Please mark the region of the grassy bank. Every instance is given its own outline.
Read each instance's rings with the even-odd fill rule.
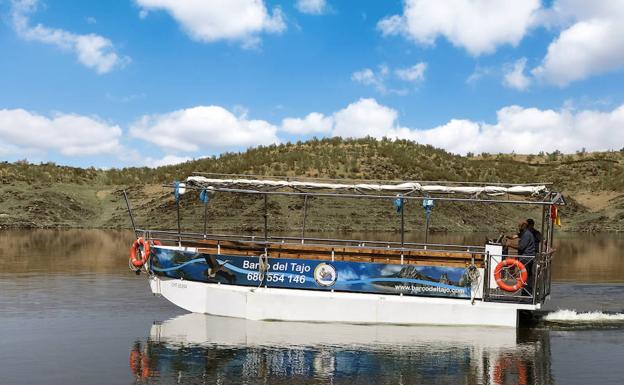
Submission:
[[[530,156],[485,154],[464,156],[453,155],[442,150],[405,141],[376,140],[372,139],[346,140],[334,138],[254,148],[241,153],[227,153],[220,156],[200,159],[178,165],[155,168],[130,168],[106,170],[73,168],[51,164],[30,164],[26,161],[0,164],[0,227],[53,227],[122,228],[131,226],[120,193],[126,188],[134,205],[139,223],[164,228],[175,225],[175,206],[169,191],[161,187],[162,183],[183,179],[194,171],[267,175],[394,180],[438,180],[521,183],[546,181],[554,183],[553,189],[565,192],[569,205],[562,210],[565,231],[611,231],[624,230],[624,154],[620,152],[561,154],[557,152]],[[392,231],[398,229],[398,220],[389,201],[353,201],[323,198],[310,200],[308,230],[313,231]],[[445,203],[435,208],[432,230],[447,231],[493,230],[512,227],[517,218],[529,216],[538,217],[538,212],[509,206]],[[262,203],[256,197],[216,194],[209,205],[209,227],[216,230],[236,230],[253,231],[262,225]],[[291,230],[300,227],[302,198],[271,198],[270,207],[271,229],[281,231]],[[183,227],[201,229],[203,208],[195,195],[185,195],[182,201]],[[408,206],[406,213],[407,229],[421,229],[424,219],[422,208]]]

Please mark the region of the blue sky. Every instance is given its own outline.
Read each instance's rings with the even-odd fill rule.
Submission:
[[[453,153],[565,151],[617,149],[624,147],[624,5],[621,1],[537,0],[374,1],[304,0],[291,1],[233,0],[195,1],[161,0],[121,0],[101,2],[36,0],[0,0],[0,46],[4,54],[0,64],[0,160],[25,159],[95,167],[154,166],[265,144],[328,136],[405,138],[447,149]]]

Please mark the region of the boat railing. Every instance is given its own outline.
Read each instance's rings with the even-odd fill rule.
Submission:
[[[551,263],[554,250],[546,252],[540,252],[533,256],[523,255],[487,255],[486,260],[484,278],[484,285],[483,300],[491,302],[513,302],[533,304],[540,304],[544,302],[550,294],[551,286]],[[504,291],[493,282],[494,272],[498,264],[508,258],[518,259],[525,267],[527,272],[527,282],[514,292]],[[517,276],[520,277],[520,271],[516,271]]]
[[[485,246],[436,243],[403,242],[380,240],[345,239],[338,238],[304,237],[283,235],[270,235],[266,238],[262,235],[228,234],[215,234],[191,232],[181,232],[162,230],[150,230],[136,228],[136,235],[149,240],[156,239],[167,242],[179,243],[198,242],[204,240],[218,241],[225,240],[262,245],[294,245],[321,246],[338,248],[347,246],[354,247],[365,247],[369,249],[404,251],[421,251],[425,250],[454,253],[470,253],[484,255]]]
[[[466,245],[407,242],[401,247],[400,243],[395,241],[344,239],[313,237],[308,237],[303,239],[305,245],[312,248],[323,247],[329,250],[343,248],[347,246],[354,249],[365,249],[371,251],[397,251],[395,256],[384,254],[385,257],[399,259],[403,253],[407,254],[411,251],[427,251],[460,255],[470,253],[473,258],[473,262],[483,266],[483,289],[482,300],[488,302],[510,302],[532,304],[542,303],[550,295],[551,281],[551,263],[553,251],[546,252],[531,256],[519,256],[514,254],[496,255],[490,255],[483,246],[470,246]],[[202,241],[230,242],[257,247],[264,247],[268,249],[287,246],[302,246],[302,237],[272,235],[266,238],[258,235],[224,234],[214,234],[160,230],[151,230],[137,229],[137,236],[142,236],[149,240],[157,239],[166,244],[173,244],[181,246],[201,247]],[[499,288],[493,280],[494,271],[499,262],[508,258],[512,258],[520,260],[528,271],[528,278],[526,284],[515,292],[506,292]]]
[[[291,250],[317,246],[325,255],[329,249],[333,258],[335,249],[345,248],[354,249],[353,255],[366,255],[371,263],[375,258],[377,252],[395,263],[419,263],[418,257],[427,258],[426,250],[440,259],[440,253],[449,253],[441,257],[450,259],[454,265],[475,265],[482,269],[482,301],[533,303],[542,303],[550,293],[552,246],[557,206],[565,204],[562,194],[549,191],[545,186],[529,184],[522,186],[509,185],[490,189],[483,187],[472,189],[462,185],[458,187],[428,186],[432,191],[421,189],[406,192],[403,184],[395,186],[339,185],[334,192],[323,192],[322,188],[331,190],[332,185],[307,183],[302,190],[301,185],[284,181],[279,183],[265,180],[209,181],[211,183],[189,183],[188,178],[186,184],[177,182],[172,185],[175,199],[177,231],[141,229],[137,227],[128,196],[123,192],[132,225],[136,235],[148,239],[158,239],[166,245],[173,245],[199,248],[213,244],[223,244],[229,241],[243,245],[247,255],[257,252],[260,256],[264,247],[264,256],[286,244]],[[434,202],[463,202],[495,204],[539,205],[542,209],[542,221],[541,232],[544,236],[541,245],[548,252],[530,256],[501,255],[495,256],[488,253],[488,248],[482,245],[465,245],[428,243],[429,217]],[[400,241],[326,238],[306,235],[307,206],[308,196],[353,199],[375,199],[392,200],[398,211],[400,222]],[[226,234],[208,234],[208,196],[216,192],[259,195],[263,198],[262,232],[256,235]],[[268,198],[277,195],[303,198],[301,236],[269,234],[269,221]],[[501,258],[520,258],[530,273],[527,282],[516,292],[505,292],[491,282],[494,270]],[[180,195],[187,190],[196,191],[203,203],[203,232],[182,231],[180,212]],[[424,232],[425,242],[406,242],[406,236],[404,202],[421,200],[426,216]],[[509,198],[514,192],[520,191],[521,198]],[[387,254],[381,251],[394,251]],[[348,250],[342,253],[348,255]]]

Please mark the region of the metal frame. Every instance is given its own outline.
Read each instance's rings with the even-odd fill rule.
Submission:
[[[388,194],[372,194],[363,192],[358,190],[358,194],[352,193],[333,193],[310,191],[302,189],[297,189],[293,191],[282,191],[234,188],[211,187],[210,192],[222,192],[248,194],[256,195],[263,194],[269,195],[300,196],[311,195],[319,197],[327,197],[378,199],[396,199],[396,193]],[[452,195],[453,193],[428,192],[427,195],[421,195],[415,196],[404,194],[402,198],[406,200],[415,200],[430,199],[436,201],[467,202],[476,203],[520,204],[527,205],[541,205],[564,204],[561,194],[551,192],[547,192],[542,199],[546,199],[550,196],[555,196],[555,198],[548,200],[540,200],[536,201],[528,200],[496,199],[498,195],[492,195],[492,199],[486,199],[474,197],[470,198],[455,198],[432,195],[429,194],[441,194]],[[199,191],[207,188],[203,186],[199,186],[187,185],[186,189]],[[162,187],[172,187],[172,185],[166,184]]]
[[[507,255],[486,256],[486,260],[484,272],[487,279],[484,285],[484,298],[486,301],[509,302],[509,301],[536,304],[541,303],[550,295],[551,277],[551,270],[550,265],[552,257],[552,252],[542,252],[534,256],[516,255],[507,254]],[[492,273],[492,269],[496,267],[492,263],[494,258],[498,259],[502,257],[502,259],[510,258],[521,259],[526,268],[532,270],[531,280],[517,292],[513,293],[505,292],[498,288],[492,289],[489,285],[489,278]]]
[[[327,238],[311,237],[304,237],[304,244],[312,246],[332,246],[341,247],[348,246],[356,248],[360,248],[401,251],[432,251],[454,253],[466,253],[483,254],[485,248],[482,246],[405,242],[402,248],[400,242],[394,241]],[[232,234],[209,234],[189,232],[178,233],[173,231],[165,230],[155,230],[136,228],[136,236],[141,236],[149,240],[156,239],[173,242],[177,242],[181,234],[183,241],[190,242],[204,240],[233,240],[243,243],[252,243],[260,245],[300,245],[302,238],[291,236],[268,236],[266,240],[263,236]]]
[[[252,189],[216,187],[186,184],[187,190],[263,195],[263,217],[264,221],[263,236],[223,234],[207,234],[207,203],[204,204],[204,233],[183,232],[181,228],[180,211],[180,201],[176,201],[177,225],[177,232],[171,231],[141,229],[136,226],[131,206],[125,191],[124,196],[135,234],[150,239],[156,239],[176,243],[180,246],[185,242],[205,240],[232,240],[264,246],[265,254],[271,245],[294,245],[307,244],[313,246],[324,246],[332,249],[346,245],[377,250],[392,250],[400,252],[400,264],[404,263],[403,253],[411,251],[431,251],[451,253],[471,253],[484,259],[484,280],[483,301],[513,301],[536,304],[542,302],[550,295],[551,279],[551,260],[553,252],[552,243],[554,233],[553,220],[549,212],[551,205],[566,205],[562,194],[548,191],[535,201],[533,196],[522,200],[506,199],[500,199],[500,193],[485,199],[475,195],[469,198],[457,197],[449,197],[450,193],[439,193],[431,192],[421,196],[407,195],[413,192],[400,194],[399,198],[405,201],[428,199],[435,201],[480,203],[485,204],[505,204],[542,205],[542,220],[541,227],[544,240],[540,246],[540,252],[535,256],[520,256],[524,259],[529,258],[528,266],[533,272],[530,292],[523,288],[519,295],[501,294],[495,290],[489,289],[489,280],[492,267],[492,257],[485,250],[485,246],[476,246],[428,243],[427,233],[424,243],[405,242],[404,204],[400,213],[401,226],[400,242],[392,241],[346,239],[306,237],[306,224],[309,196],[354,199],[397,199],[396,193],[389,194],[367,193],[360,191],[344,193],[337,193],[313,191],[293,187],[291,191],[280,191],[275,188],[268,188],[263,190]],[[303,196],[303,217],[300,237],[286,236],[269,236],[268,209],[268,198],[274,196]],[[487,183],[472,185],[520,186],[519,184]],[[241,176],[236,174],[207,174],[194,173],[200,175]],[[531,183],[523,186],[550,185],[547,183]],[[467,182],[445,182],[449,184],[467,185]],[[421,181],[417,183],[442,183],[442,181]],[[519,257],[516,255],[504,255],[504,257]],[[170,183],[163,187],[174,187]],[[243,175],[247,177],[254,175]]]

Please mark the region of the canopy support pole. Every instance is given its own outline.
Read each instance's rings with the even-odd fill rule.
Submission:
[[[268,241],[268,204],[267,199],[268,201],[268,196],[265,192],[264,197],[264,234],[265,246]]]
[[[132,225],[133,230],[135,233],[136,235],[136,227],[134,218],[129,200],[126,192],[124,188],[123,193],[130,218]]]
[[[401,205],[402,203],[401,210],[401,247],[403,250],[404,246],[404,210],[403,201],[401,198]]]
[[[176,199],[177,218],[178,238],[178,246],[181,247],[181,241],[182,239],[181,234],[181,230],[180,211],[180,204],[179,199]]]
[[[552,250],[553,246],[552,244],[554,236],[554,224],[555,226],[554,219],[551,213],[551,207],[548,207],[548,251]]]
[[[546,221],[547,211],[550,208],[547,206],[542,206],[542,211],[541,230],[542,238],[541,242],[539,246],[539,250],[540,252],[544,252],[546,251],[545,246],[548,242],[547,239],[547,235],[545,232]]]
[[[206,238],[207,234],[207,215],[208,201],[204,202],[204,224],[203,231],[204,239]]]
[[[427,209],[426,215],[425,232],[425,244],[428,244],[428,233],[430,220],[430,216],[431,212],[428,210]]]
[[[304,244],[305,236],[306,225],[307,213],[307,208],[308,194],[304,195],[303,212],[302,232],[301,235],[301,243]]]

